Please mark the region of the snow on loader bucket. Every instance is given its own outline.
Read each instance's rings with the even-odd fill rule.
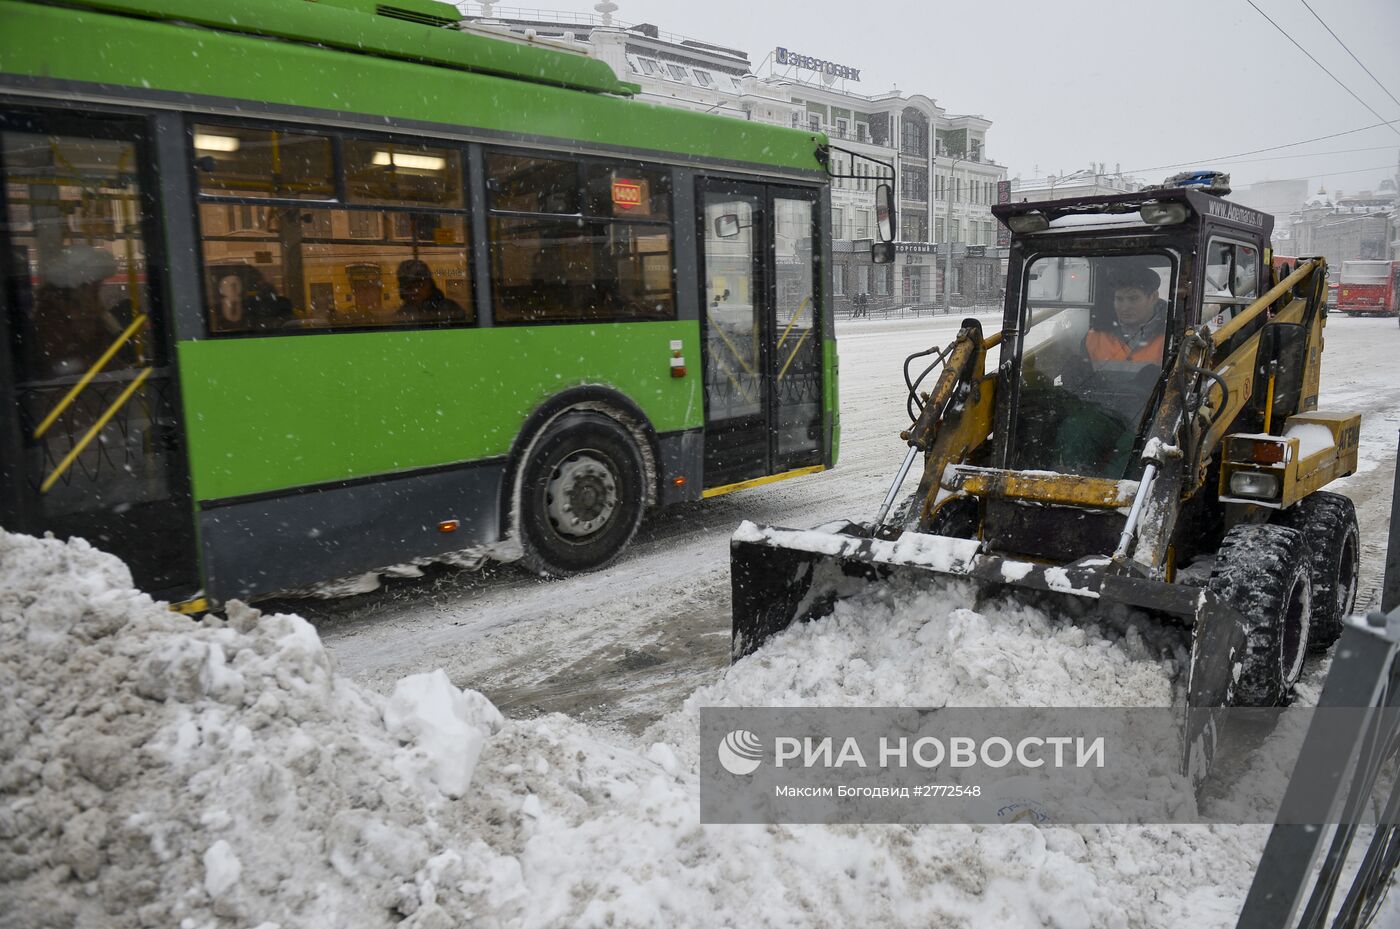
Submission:
[[[1220,234],[1253,242],[1254,255],[1266,253],[1268,222],[1246,232],[1218,198],[1199,191],[1156,189],[1135,194],[993,207],[1013,231],[1002,331],[985,338],[977,318],[965,319],[952,344],[912,355],[903,363],[910,419],[907,454],[873,522],[834,524],[807,531],[743,524],[732,538],[733,656],[737,661],[792,624],[829,614],[836,600],[898,574],[969,579],[985,586],[1027,589],[1137,609],[1151,621],[1180,625],[1192,633],[1188,677],[1175,685],[1188,716],[1182,768],[1196,778],[1210,765],[1220,708],[1285,704],[1301,673],[1305,655],[1333,644],[1354,595],[1357,567],[1354,511],[1346,498],[1317,491],[1355,469],[1359,416],[1317,411],[1326,263],[1318,258],[1279,270],[1271,288],[1247,276],[1273,270],[1237,255],[1217,268]],[[917,490],[901,498],[901,487],[920,456],[923,466]],[[1103,213],[1111,222],[1053,224],[1074,213]],[[941,365],[932,391],[920,386]],[[1212,275],[1231,275],[1223,292]]]
[[[837,600],[855,593],[867,583],[885,581],[896,574],[968,579],[987,585],[1031,589],[1135,607],[1192,629],[1190,665],[1185,702],[1191,710],[1184,746],[1182,772],[1200,776],[1214,752],[1213,710],[1232,704],[1232,690],[1244,644],[1244,617],[1211,591],[1116,574],[1106,558],[1088,558],[1061,566],[1049,566],[982,553],[980,541],[908,532],[893,540],[870,537],[868,529],[852,523],[806,531],[764,526],[745,521],[731,539],[731,575],[733,606],[732,659],[737,660],[759,649],[766,640],[794,624],[827,616]]]

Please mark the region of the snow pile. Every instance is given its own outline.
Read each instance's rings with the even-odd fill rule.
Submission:
[[[78,540],[67,544],[0,533],[0,880],[7,884],[0,924],[7,927],[237,925],[378,926],[415,912],[431,870],[432,805],[465,792],[481,743],[502,719],[481,696],[458,692],[439,674],[406,679],[387,705],[333,674],[315,630],[302,619],[232,607],[227,622],[210,619],[195,625],[133,590],[125,566]]]
[[[894,590],[778,639],[656,725],[640,745],[560,717],[505,721],[481,695],[455,689],[440,672],[407,678],[385,699],[334,675],[314,630],[300,619],[231,606],[228,619],[191,623],[134,591],[122,565],[82,544],[0,534],[0,880],[4,885],[0,927],[81,926],[281,927],[454,927],[988,925],[1080,927],[1226,925],[1234,918],[1265,833],[1263,828],[699,826],[695,712],[707,704],[954,705],[1104,703],[1105,693],[1122,705],[1168,703],[1180,642],[1147,640],[1130,629],[1062,624],[1033,607],[1003,601],[975,611],[960,587],[917,593]]]

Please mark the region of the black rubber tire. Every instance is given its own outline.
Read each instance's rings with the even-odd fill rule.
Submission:
[[[1359,582],[1359,530],[1353,501],[1344,495],[1318,490],[1280,513],[1275,523],[1299,530],[1309,545],[1309,565],[1312,587],[1312,614],[1309,644],[1313,652],[1325,652],[1340,637],[1345,619],[1354,606]]]
[[[927,531],[932,534],[967,539],[976,539],[980,526],[980,511],[977,499],[966,495],[947,501],[935,512]]]
[[[1275,706],[1287,702],[1300,676],[1306,655],[1310,618],[1311,583],[1307,542],[1301,532],[1283,525],[1237,525],[1227,532],[1219,548],[1207,587],[1242,614],[1245,621],[1245,654],[1235,692],[1237,704],[1247,706]]]
[[[627,428],[600,412],[580,411],[565,414],[550,424],[520,468],[520,539],[523,551],[521,565],[544,577],[563,577],[594,570],[612,561],[634,536],[645,510],[645,464]],[[599,526],[579,535],[562,530],[551,510],[551,485],[557,487],[562,467],[585,460],[595,475],[584,480],[595,500],[600,486],[598,475],[605,474],[615,491],[615,501]]]

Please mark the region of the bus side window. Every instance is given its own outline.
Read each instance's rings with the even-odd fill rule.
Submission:
[[[193,127],[193,142],[200,194],[258,198],[303,199],[329,199],[335,196],[331,137],[323,135],[223,125],[198,124]]]
[[[552,156],[547,158],[508,153],[490,153],[487,162],[490,249],[495,320],[499,324],[524,324],[549,321],[590,321],[675,318],[673,273],[670,175],[666,170],[594,160],[580,161]]]
[[[226,166],[217,158],[196,161],[203,173],[217,180],[201,184],[200,221],[210,330],[216,334],[348,328],[463,325],[474,322],[462,162],[457,148],[377,139],[326,137],[204,125],[196,129],[196,154],[202,144],[230,156]],[[277,202],[301,195],[334,201],[343,191],[346,203],[331,205]],[[342,165],[339,176],[321,178],[333,162]],[[340,147],[341,158],[331,159],[332,144]]]

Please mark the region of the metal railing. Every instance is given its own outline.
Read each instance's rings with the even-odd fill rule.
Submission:
[[[946,312],[940,301],[936,301],[932,295],[918,297],[879,295],[871,294],[864,306],[857,305],[853,296],[839,296],[834,299],[834,317],[838,320],[887,319],[894,318],[916,318],[936,316],[1001,315],[1003,306],[1000,298],[993,295],[970,296],[965,298],[955,294],[951,311]]]
[[[1357,929],[1372,925],[1400,864],[1400,783],[1393,770],[1400,753],[1400,587],[1400,533],[1393,513],[1400,500],[1400,471],[1396,472],[1382,605],[1390,613],[1371,612],[1362,623],[1348,623],[1339,641],[1317,706],[1360,708],[1344,717],[1329,716],[1325,725],[1315,721],[1307,732],[1281,807],[1296,806],[1304,793],[1314,805],[1322,798],[1339,814],[1334,830],[1318,825],[1277,824],[1272,828],[1237,923],[1237,929]],[[1367,809],[1374,814],[1369,840],[1362,848],[1359,823]],[[1329,784],[1326,798],[1315,796],[1320,782]],[[1343,776],[1329,776],[1339,761],[1343,763]],[[1342,893],[1343,874],[1353,875]]]

